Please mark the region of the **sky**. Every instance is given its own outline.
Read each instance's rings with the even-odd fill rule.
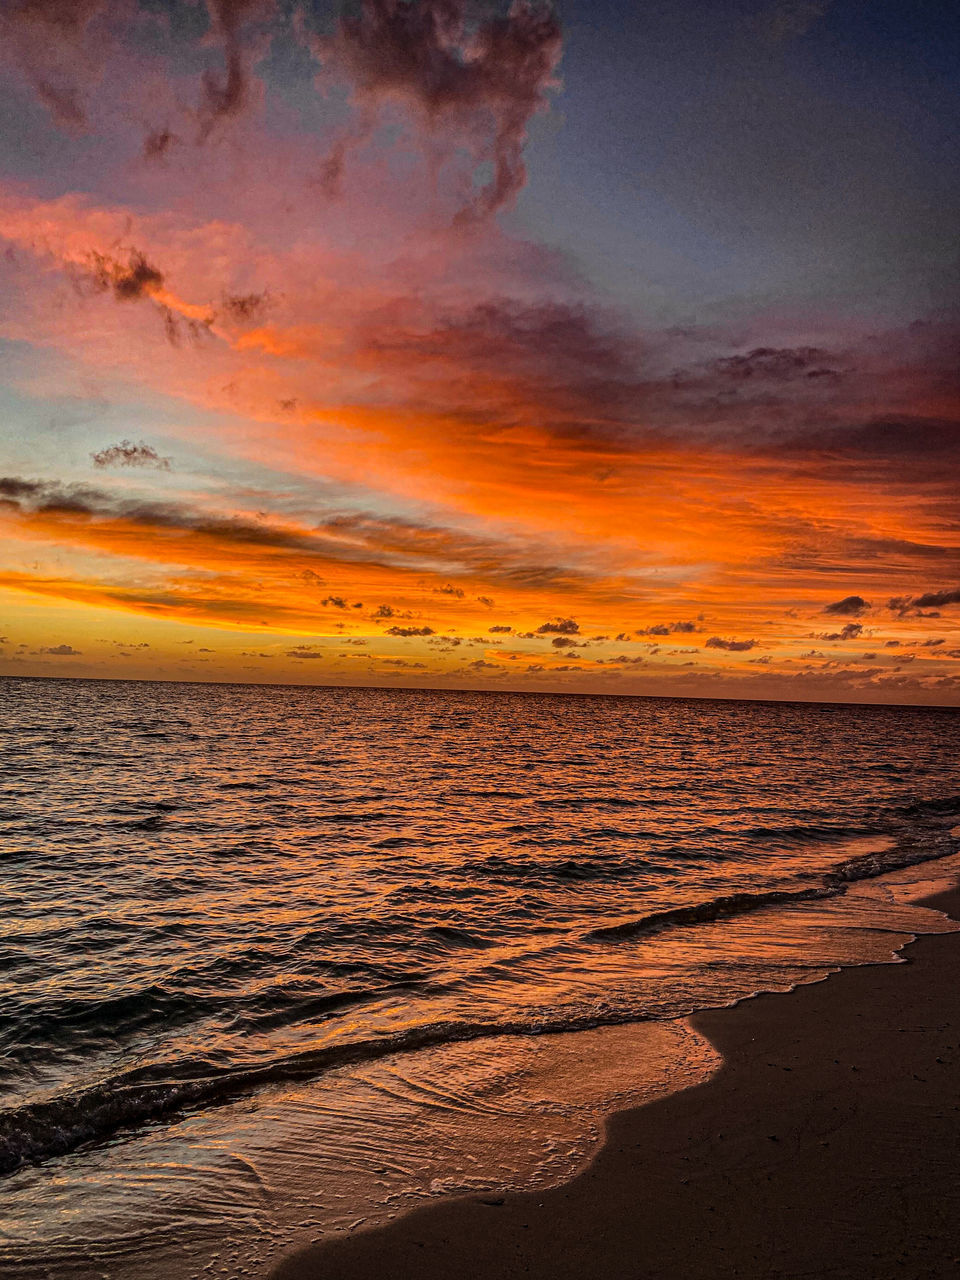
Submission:
[[[1,0],[0,22],[0,674],[514,690],[960,705],[960,294],[958,290],[960,26],[952,0],[630,0],[350,0]]]

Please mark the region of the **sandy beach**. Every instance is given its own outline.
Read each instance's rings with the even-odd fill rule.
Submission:
[[[960,1275],[960,1177],[960,938],[943,935],[923,937],[906,947],[901,964],[847,969],[791,993],[764,995],[729,1009],[705,1012],[691,1021],[722,1053],[725,1065],[708,1083],[609,1119],[606,1142],[591,1165],[574,1180],[549,1192],[443,1200],[411,1213],[385,1228],[341,1237],[283,1259],[273,1280],[364,1280],[375,1277],[446,1277],[638,1280],[642,1277],[935,1277]],[[960,916],[960,891],[927,902]]]

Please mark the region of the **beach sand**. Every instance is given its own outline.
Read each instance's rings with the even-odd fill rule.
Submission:
[[[788,994],[765,995],[690,1020],[721,1051],[725,1065],[707,1083],[609,1119],[606,1140],[593,1162],[576,1179],[546,1192],[437,1200],[377,1230],[339,1237],[283,1259],[273,1280],[502,1279],[511,1278],[637,1280],[647,1277],[960,1277],[960,936],[924,936],[904,950],[904,963],[848,969]],[[927,901],[960,918],[960,891]]]

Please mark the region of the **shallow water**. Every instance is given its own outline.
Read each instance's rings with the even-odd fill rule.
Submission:
[[[960,814],[960,714],[941,710],[488,694],[22,680],[0,682],[3,765],[0,800],[3,911],[0,1158],[9,1175],[0,1264],[40,1276],[143,1274],[185,1248],[180,1274],[260,1270],[280,1243],[388,1215],[415,1195],[561,1179],[587,1155],[610,1107],[704,1078],[717,1058],[677,1017],[698,1009],[815,979],[839,965],[889,958],[908,934],[947,927],[940,917],[900,901],[959,844],[951,830]]]

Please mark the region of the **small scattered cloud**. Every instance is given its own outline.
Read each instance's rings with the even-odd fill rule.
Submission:
[[[567,635],[579,634],[579,624],[572,618],[559,617],[554,620],[543,623],[536,630],[537,635],[554,634]]]
[[[414,627],[395,626],[389,627],[386,634],[407,638],[411,637],[430,636],[435,634],[434,629],[428,626]]]
[[[824,614],[843,616],[858,617],[869,611],[870,605],[864,598],[858,595],[851,595],[840,600],[826,605],[823,610]]]
[[[705,647],[735,652],[748,651],[759,645],[759,641],[755,639],[740,640],[736,639],[727,639],[712,635],[705,643]]]
[[[126,439],[115,445],[107,447],[91,454],[94,465],[102,469],[117,466],[121,467],[152,468],[160,470],[170,470],[171,459],[158,454],[154,448],[142,441],[136,444]]]
[[[672,634],[687,634],[694,633],[700,630],[694,621],[685,620],[668,623],[656,624],[637,630],[635,634],[639,636],[666,636]]]
[[[62,643],[57,645],[42,647],[32,652],[40,655],[61,656],[82,656],[82,651],[77,650],[70,644]]]
[[[863,631],[863,624],[855,622],[851,622],[844,625],[840,631],[829,633],[817,633],[813,638],[826,641],[843,641],[858,638]]]

